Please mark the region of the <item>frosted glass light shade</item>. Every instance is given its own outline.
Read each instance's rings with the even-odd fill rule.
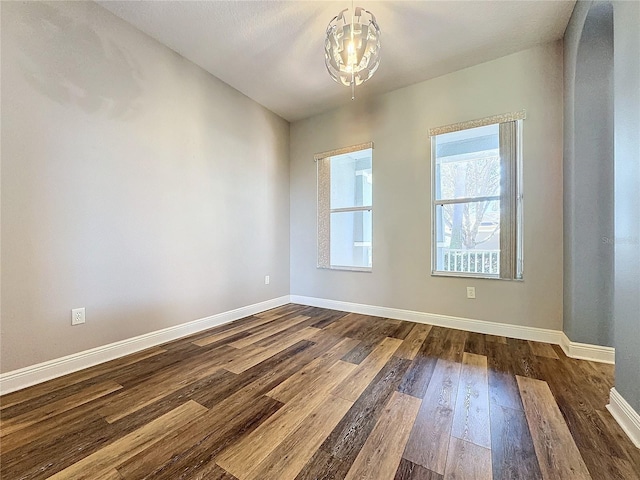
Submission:
[[[346,86],[355,86],[360,85],[371,77],[378,68],[380,61],[380,30],[372,13],[360,7],[356,7],[352,18],[344,13],[349,9],[342,11],[330,21],[326,31],[325,52],[325,62],[328,72],[335,81]]]

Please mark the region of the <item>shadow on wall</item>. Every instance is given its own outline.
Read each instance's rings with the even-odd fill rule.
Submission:
[[[139,67],[133,59],[110,39],[101,37],[89,24],[64,15],[57,6],[38,2],[29,2],[13,6],[4,4],[2,10],[14,10],[12,29],[19,46],[17,56],[27,82],[35,89],[59,104],[75,104],[88,114],[104,114],[115,119],[128,119],[134,117],[140,105],[138,100],[141,95],[143,77]]]

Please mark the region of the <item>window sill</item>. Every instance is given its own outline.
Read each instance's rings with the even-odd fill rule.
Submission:
[[[483,279],[492,280],[513,281],[522,282],[524,278],[502,278],[497,275],[478,274],[462,272],[448,272],[432,271],[431,274],[432,277],[445,277],[460,278]]]
[[[340,266],[336,266],[324,267],[318,266],[317,269],[330,270],[347,271],[356,272],[371,273],[373,268],[369,267],[360,267]]]

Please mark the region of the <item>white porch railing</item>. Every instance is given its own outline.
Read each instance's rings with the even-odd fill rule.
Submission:
[[[499,274],[500,254],[500,250],[483,250],[451,249],[443,248],[444,271],[455,272],[491,274]]]

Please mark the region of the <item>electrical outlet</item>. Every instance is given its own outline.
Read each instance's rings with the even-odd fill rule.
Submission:
[[[470,299],[475,299],[476,297],[475,287],[467,287],[467,298]]]
[[[271,276],[267,275],[265,277],[265,285],[268,285],[270,282],[270,277]]]
[[[71,324],[74,325],[84,324],[85,322],[85,308],[79,308],[75,309],[72,309],[72,313]]]

